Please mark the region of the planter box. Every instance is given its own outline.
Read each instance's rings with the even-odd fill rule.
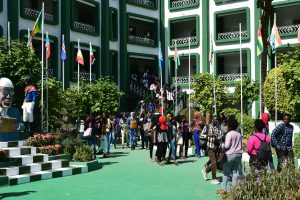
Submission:
[[[99,160],[95,160],[91,161],[86,163],[86,164],[88,168],[88,172],[97,170],[101,168],[101,164],[97,161]]]
[[[71,160],[70,159],[69,155],[65,154],[61,154],[59,155],[49,156],[49,161],[61,159],[67,160]]]
[[[297,162],[298,166],[298,169],[300,169],[300,159],[296,160],[299,162]]]
[[[1,174],[0,179],[0,187],[3,186],[5,186],[9,184],[9,181],[8,176],[2,176]]]

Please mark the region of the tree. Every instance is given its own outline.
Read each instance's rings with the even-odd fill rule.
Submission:
[[[0,37],[0,71],[1,77],[6,77],[10,79],[14,83],[16,96],[14,98],[14,103],[18,109],[20,108],[23,102],[24,98],[24,91],[25,85],[22,80],[26,76],[31,76],[34,82],[37,82],[40,78],[40,70],[41,66],[40,61],[34,53],[34,51],[27,48],[25,43],[21,41],[17,40],[11,40],[10,51],[9,53],[8,48],[8,44],[6,40]]]

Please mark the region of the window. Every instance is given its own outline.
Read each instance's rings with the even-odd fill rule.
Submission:
[[[113,8],[110,8],[110,40],[114,41],[118,39],[118,13],[117,9]]]

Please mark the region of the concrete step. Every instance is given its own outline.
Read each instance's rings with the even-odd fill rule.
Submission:
[[[7,156],[9,157],[23,155],[31,154],[34,155],[39,151],[37,147],[23,146],[21,147],[9,147],[1,148],[1,150],[5,150],[7,152]]]
[[[16,159],[16,164],[17,166],[26,165],[33,163],[47,162],[49,159],[49,158],[48,154],[44,154],[36,153],[38,154],[29,155],[25,155],[11,156],[10,158]]]
[[[18,141],[14,141],[4,142],[0,142],[0,149],[2,148],[13,147],[17,147],[28,146],[28,141],[26,140],[20,140]]]

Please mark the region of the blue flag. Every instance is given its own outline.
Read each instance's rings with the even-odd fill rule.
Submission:
[[[162,51],[160,47],[159,50],[159,66],[161,70],[162,68],[162,64],[164,61],[163,60]]]
[[[66,54],[66,50],[64,42],[64,36],[62,36],[62,43],[61,56],[61,60],[64,61],[66,60],[67,55]]]

